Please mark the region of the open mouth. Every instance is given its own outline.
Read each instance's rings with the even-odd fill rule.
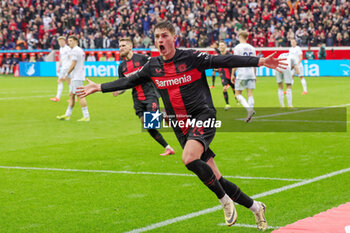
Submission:
[[[164,52],[165,48],[164,45],[159,45],[159,48],[160,52]]]

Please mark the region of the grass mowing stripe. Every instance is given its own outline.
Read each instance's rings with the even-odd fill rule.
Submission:
[[[197,175],[192,174],[170,173],[165,173],[143,172],[122,171],[104,170],[97,170],[75,169],[71,169],[53,168],[49,168],[29,167],[7,166],[0,166],[0,168],[7,169],[11,169],[30,170],[34,170],[55,171],[76,172],[97,173],[108,173],[123,174],[127,174],[154,175],[175,176],[181,176],[194,177]],[[300,181],[304,179],[294,179],[284,178],[262,177],[255,177],[235,176],[224,176],[228,178],[245,179],[267,180],[292,181]]]
[[[124,233],[136,233],[143,232],[147,231],[166,226],[167,225],[192,218],[195,217],[213,212],[214,212],[222,208],[220,204],[217,206],[185,215],[170,219],[141,228],[138,228]],[[345,169],[344,169],[330,173],[310,179],[306,180],[293,184],[284,186],[280,188],[275,189],[265,192],[251,196],[254,199],[267,196],[298,187],[324,179],[344,173],[348,172],[350,171],[350,167]]]
[[[294,111],[292,112],[288,112],[272,114],[257,116],[253,117],[253,119],[257,119],[262,118],[272,117],[284,115],[297,114],[295,113],[307,112],[321,110],[331,108],[342,107],[349,106],[350,104],[350,103],[345,104],[332,106],[331,106],[316,108],[307,109]],[[244,120],[247,118],[239,118],[235,120]]]
[[[36,98],[45,98],[54,96],[52,95],[46,95],[44,96],[28,96],[14,97],[10,97],[0,98],[0,102],[2,100],[16,100],[21,99]]]

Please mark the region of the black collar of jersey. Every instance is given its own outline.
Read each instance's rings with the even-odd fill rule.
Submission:
[[[177,48],[173,57],[167,60],[164,60],[162,56],[160,56],[162,62],[167,63],[171,62],[177,57],[180,52],[179,48],[178,50]]]

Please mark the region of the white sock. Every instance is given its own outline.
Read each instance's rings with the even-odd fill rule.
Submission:
[[[287,87],[286,94],[287,102],[289,107],[293,106],[292,105],[292,90],[288,88]]]
[[[301,82],[303,89],[304,92],[307,92],[307,84],[305,78],[303,78],[302,77]]]
[[[249,209],[253,212],[255,213],[259,211],[260,210],[260,206],[258,202],[254,200],[253,204]]]
[[[223,197],[220,199],[219,200],[222,205],[223,205],[231,201],[230,197],[226,194],[225,193],[224,197]]]
[[[278,96],[281,107],[284,107],[284,94],[283,89],[278,89]]]
[[[249,96],[248,99],[248,103],[251,108],[255,107],[254,106],[254,100],[253,96]]]
[[[82,111],[84,119],[85,118],[89,118],[89,116],[88,107],[82,107]]]
[[[237,99],[241,104],[245,109],[246,107],[246,109],[249,113],[250,109],[250,107],[248,103],[245,98],[241,95],[239,95],[238,94]]]
[[[65,115],[69,117],[70,116],[72,115],[73,107],[68,106],[66,111]]]
[[[63,83],[58,83],[57,90],[56,98],[57,97],[59,99],[60,99],[63,89]]]

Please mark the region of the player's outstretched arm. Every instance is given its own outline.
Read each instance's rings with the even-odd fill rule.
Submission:
[[[286,61],[286,58],[276,58],[272,57],[277,53],[275,51],[274,53],[265,58],[260,58],[259,61],[258,66],[266,66],[266,67],[274,69],[278,71],[279,72],[281,72],[281,69],[286,69],[288,65],[285,61]]]
[[[114,81],[101,84],[97,84],[87,79],[87,80],[89,84],[86,86],[82,87],[78,87],[78,93],[77,91],[78,96],[83,97],[87,96],[93,93],[100,91],[104,93],[107,92],[112,92],[116,91],[125,90],[147,82],[151,82],[151,79],[149,70],[147,64],[149,63],[146,63],[146,64],[142,69],[131,75],[127,77],[123,77],[118,79]]]
[[[79,97],[82,98],[94,93],[97,92],[101,91],[101,84],[94,83],[94,82],[88,79],[86,79],[88,83],[88,85],[79,87],[77,87],[78,91],[76,92]]]

